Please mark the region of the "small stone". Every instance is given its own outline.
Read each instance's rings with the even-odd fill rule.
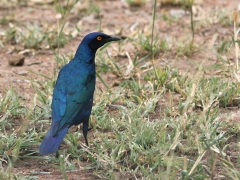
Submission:
[[[12,54],[14,55],[9,55],[8,57],[8,61],[9,65],[14,66],[22,66],[24,63],[24,56],[21,54]]]
[[[185,11],[181,9],[173,9],[171,10],[170,11],[170,15],[173,17],[181,18],[182,17],[185,15]]]
[[[17,74],[22,76],[26,76],[28,73],[28,71],[26,71],[22,70],[24,71],[20,71],[14,72]]]

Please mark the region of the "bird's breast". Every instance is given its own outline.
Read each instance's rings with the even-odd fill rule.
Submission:
[[[95,73],[89,73],[87,77],[86,78],[85,84],[88,85],[86,84],[94,83],[96,78],[96,77]]]
[[[86,91],[94,91],[95,88],[96,76],[94,72],[90,72],[86,74],[85,74],[82,80],[81,84],[82,88]]]

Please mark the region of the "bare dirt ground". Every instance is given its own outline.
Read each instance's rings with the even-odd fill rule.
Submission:
[[[33,78],[37,79],[42,77],[29,71],[32,71],[43,74],[51,77],[56,66],[54,58],[54,54],[52,50],[43,48],[35,50],[31,49],[22,53],[25,59],[24,66],[10,66],[7,61],[14,56],[25,49],[20,45],[6,44],[5,47],[0,49],[0,94],[4,94],[6,89],[13,87],[19,94],[19,96],[25,99],[26,104],[32,105],[32,99],[35,92],[28,79]],[[136,37],[139,30],[146,34],[150,33],[148,27],[151,26],[153,2],[149,2],[139,7],[132,7],[124,1],[94,1],[100,10],[101,22],[101,30],[106,33],[116,35],[123,37]],[[52,4],[42,4],[24,5],[18,4],[0,8],[0,16],[13,16],[23,23],[52,24],[58,23],[56,17],[57,13]],[[178,6],[162,5],[159,2],[156,14],[155,31],[161,39],[171,39],[180,40],[187,40],[185,35],[191,32],[190,25],[189,12],[185,9],[179,20],[168,23],[160,18],[163,14],[167,14],[171,17],[172,10],[180,10],[184,8]],[[82,12],[82,8],[79,4],[68,17],[69,27],[73,27],[78,24],[81,30],[78,35],[62,48],[60,48],[60,54],[73,54],[82,38],[87,33],[98,30],[100,19],[96,14],[90,14],[86,15]],[[187,58],[194,59],[195,63],[199,64],[203,63],[205,66],[213,64],[218,61],[216,55],[207,50],[194,53],[187,57],[184,56],[180,57],[174,52],[169,51],[156,57],[156,63],[160,65],[168,65],[171,67],[180,69],[183,74],[188,70],[194,72],[196,68]],[[40,180],[49,179],[57,180],[58,179],[63,179],[61,172],[53,165],[41,160],[35,159],[19,159],[15,165],[14,170],[16,173],[29,174],[36,174]],[[210,26],[203,23],[196,27],[195,36],[195,43],[207,47],[212,43],[217,44],[224,38],[232,37],[233,31],[233,27],[227,23],[222,26],[217,22]],[[224,9],[231,15],[232,10],[239,8],[240,5],[239,0],[218,0],[204,1],[194,5],[195,15],[199,22],[205,21],[214,21],[214,13],[216,9]],[[81,170],[73,172],[68,172],[68,178],[73,180],[76,179],[99,179],[90,172],[92,171],[84,170],[85,162],[81,162]],[[128,52],[131,57],[134,57],[136,53],[140,53],[137,47],[131,44],[125,44],[121,52]],[[116,54],[118,61],[127,62],[127,58],[125,53],[121,54]],[[106,74],[104,77],[107,83],[112,84],[114,80],[115,76]],[[116,45],[111,45],[112,53],[116,53]],[[97,88],[103,88],[101,82],[97,79]],[[6,29],[8,24],[0,26],[0,30]],[[237,114],[234,120],[240,121]],[[235,54],[232,54],[230,58],[232,60]]]

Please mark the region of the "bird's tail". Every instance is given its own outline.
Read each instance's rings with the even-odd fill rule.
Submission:
[[[42,155],[50,154],[55,153],[58,149],[63,139],[68,131],[68,127],[66,127],[60,131],[57,135],[53,136],[52,137],[51,128],[43,140],[39,148],[39,153]]]

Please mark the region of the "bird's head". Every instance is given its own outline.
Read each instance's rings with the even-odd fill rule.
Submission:
[[[101,47],[105,44],[112,41],[116,41],[121,40],[120,38],[112,36],[110,36],[100,32],[94,32],[87,34],[83,39],[81,44],[83,43],[88,45],[89,48],[94,51],[98,51],[96,50]]]

